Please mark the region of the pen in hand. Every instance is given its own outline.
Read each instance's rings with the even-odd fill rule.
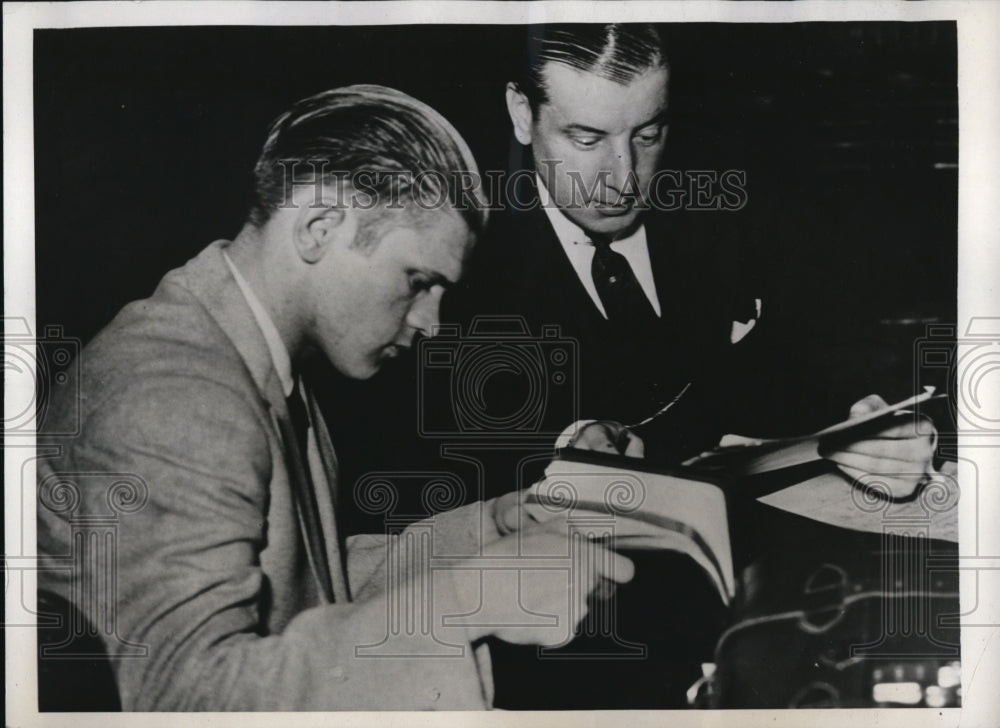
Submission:
[[[664,414],[678,402],[691,386],[690,381],[667,403],[652,415],[632,425],[624,425],[618,422],[609,420],[596,420],[583,425],[569,441],[567,446],[578,449],[611,453],[635,457],[644,457],[644,447],[642,439],[634,432],[635,428],[646,425]]]
[[[625,425],[626,429],[631,430],[649,423],[661,416],[673,407],[684,395],[692,385],[692,382],[688,382],[672,399],[657,411],[648,417],[634,424]]]

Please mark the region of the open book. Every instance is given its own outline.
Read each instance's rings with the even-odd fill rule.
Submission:
[[[725,438],[718,448],[690,460],[675,468],[661,468],[645,460],[567,448],[560,451],[545,472],[545,478],[530,488],[527,502],[543,509],[566,511],[569,528],[577,527],[611,539],[617,548],[669,550],[686,554],[699,564],[713,583],[727,606],[735,596],[735,581],[726,497],[721,484],[799,466],[822,458],[819,451],[824,444],[844,440],[860,439],[889,425],[887,421],[901,411],[932,399],[933,388],[924,393],[864,416],[844,421],[807,436],[778,439]]]
[[[643,469],[644,460],[565,448],[547,468],[544,479],[531,486],[527,502],[551,510],[566,511],[568,527],[610,538],[616,548],[669,550],[687,554],[702,567],[714,584],[724,603],[729,604],[736,592],[725,495],[717,483],[685,470]]]

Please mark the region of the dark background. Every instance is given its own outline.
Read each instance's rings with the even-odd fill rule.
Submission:
[[[955,321],[957,274],[957,57],[955,23],[680,24],[662,26],[672,64],[671,123],[664,165],[672,169],[746,169],[748,205],[737,213],[745,234],[748,277],[756,278],[764,300],[764,318],[751,339],[759,354],[747,380],[746,430],[761,435],[826,424],[864,394],[877,390],[890,400],[909,396],[914,386],[914,344],[930,323]],[[505,169],[515,153],[502,93],[519,60],[524,26],[393,26],[341,28],[273,28],[221,27],[40,30],[35,35],[36,264],[38,325],[60,324],[67,335],[89,340],[128,301],[147,296],[166,271],[183,263],[214,239],[236,235],[247,207],[250,171],[269,122],[298,98],[339,85],[364,82],[392,85],[430,103],[455,123],[485,169]]]

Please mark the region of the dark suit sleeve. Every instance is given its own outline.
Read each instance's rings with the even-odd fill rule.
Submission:
[[[125,710],[263,710],[474,709],[486,707],[473,655],[463,631],[450,635],[460,647],[457,656],[443,658],[357,657],[356,646],[379,643],[386,635],[386,594],[365,601],[309,608],[295,616],[280,634],[265,634],[261,611],[267,608],[269,585],[259,559],[268,537],[269,486],[273,468],[266,421],[234,391],[215,382],[179,378],[135,385],[104,403],[85,424],[85,436],[77,441],[67,462],[78,473],[132,473],[148,486],[148,503],[119,520],[116,617],[118,635],[132,643],[148,646],[148,657],[112,661]],[[103,488],[83,488],[80,513],[106,512]],[[397,639],[395,652],[406,652],[408,638],[419,649],[423,635]],[[449,595],[435,584],[435,596],[446,604]],[[43,527],[51,535],[59,526],[49,520]],[[40,509],[42,519],[54,517]]]

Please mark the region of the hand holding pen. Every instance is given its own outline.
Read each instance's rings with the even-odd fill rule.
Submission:
[[[668,411],[681,399],[691,386],[690,381],[668,402],[654,413],[642,420],[630,425],[624,425],[616,421],[606,420],[587,421],[576,423],[577,429],[566,445],[578,449],[613,453],[633,457],[644,457],[644,442],[633,430],[648,424]]]
[[[566,446],[576,449],[611,453],[640,458],[644,457],[644,444],[642,440],[623,424],[608,420],[597,420],[582,424]]]

